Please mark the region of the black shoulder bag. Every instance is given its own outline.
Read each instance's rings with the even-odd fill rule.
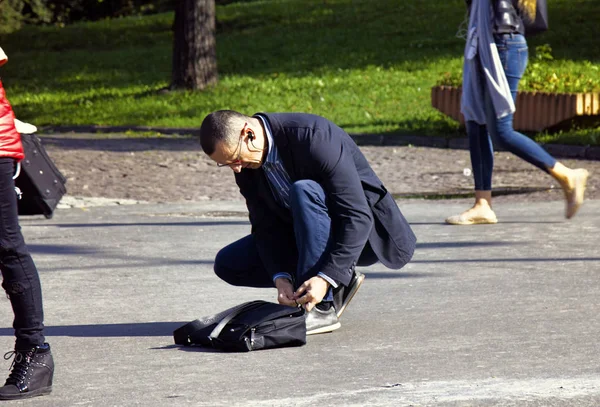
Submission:
[[[306,343],[306,333],[305,312],[303,308],[290,307],[260,300],[241,304],[214,315],[198,319],[182,326],[173,332],[175,344],[187,346],[193,345],[213,348],[233,352],[243,352],[280,347],[301,346]]]
[[[61,173],[47,153],[39,137],[33,134],[21,134],[21,140],[23,147],[25,156],[24,160],[20,163],[20,176],[18,170],[15,176],[15,185],[18,197],[18,215],[33,215],[42,214],[47,218],[51,218],[55,209],[66,191],[65,185],[67,181],[63,174]]]

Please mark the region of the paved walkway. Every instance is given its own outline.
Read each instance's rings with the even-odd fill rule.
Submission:
[[[343,317],[340,331],[311,337],[305,347],[236,354],[227,354],[174,347],[171,335],[173,329],[190,320],[251,299],[274,300],[274,290],[228,287],[212,274],[212,262],[217,249],[249,232],[245,209],[240,201],[198,203],[97,206],[58,210],[54,218],[22,218],[23,231],[42,275],[48,340],[53,347],[57,366],[53,395],[11,404],[31,406],[322,406],[600,406],[599,340],[600,271],[600,201],[588,201],[574,221],[562,219],[562,202],[499,203],[497,208],[502,224],[473,227],[453,227],[440,223],[446,215],[463,209],[464,203],[426,202],[400,203],[420,240],[414,260],[401,271],[391,271],[378,264],[365,269],[367,281]],[[13,344],[10,306],[6,298],[1,314],[0,347],[9,351]]]

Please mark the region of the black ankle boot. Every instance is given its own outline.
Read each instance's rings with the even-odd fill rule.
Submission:
[[[14,356],[13,362],[11,366],[12,370],[3,387],[0,387],[0,400],[11,400],[34,397],[49,394],[52,390],[52,384],[54,367],[54,363],[49,344],[45,343],[44,345],[28,349],[11,351],[6,353],[4,358],[9,359]]]

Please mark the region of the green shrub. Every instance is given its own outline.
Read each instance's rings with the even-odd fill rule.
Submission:
[[[529,62],[525,73],[519,84],[519,89],[523,91],[530,91],[558,93],[600,92],[600,69],[598,65],[588,61],[576,63],[572,61],[558,60],[554,59],[551,46],[547,44],[535,46],[535,51]],[[462,86],[462,69],[457,71],[445,72],[435,85],[456,86]]]
[[[589,61],[577,64],[567,61],[556,61],[553,56],[552,49],[548,43],[535,47],[535,54],[528,66],[524,76],[520,83],[523,90],[557,93],[596,92],[600,91],[600,70],[598,65],[594,65]]]

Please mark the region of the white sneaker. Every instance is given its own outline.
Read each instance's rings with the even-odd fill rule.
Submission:
[[[341,326],[333,306],[328,311],[321,310],[316,307],[314,307],[311,311],[307,313],[306,320],[307,335],[331,332],[340,328]]]

